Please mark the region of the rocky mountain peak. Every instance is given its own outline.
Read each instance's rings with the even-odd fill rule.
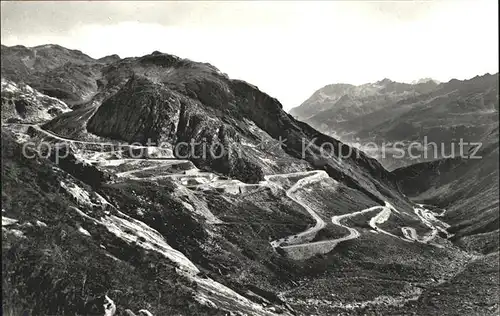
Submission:
[[[386,85],[394,83],[394,81],[392,81],[392,80],[388,78],[384,78],[384,79],[377,81],[376,84],[382,85]]]
[[[439,84],[440,82],[432,78],[428,77],[427,78],[423,78],[416,80],[412,81],[411,84],[417,84],[432,83]]]
[[[112,63],[120,60],[121,59],[118,54],[113,54],[111,55],[105,56],[98,59],[99,62],[108,63]]]

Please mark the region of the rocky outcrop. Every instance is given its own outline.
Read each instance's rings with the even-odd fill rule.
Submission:
[[[71,111],[64,102],[46,95],[39,92],[28,85],[22,83],[17,84],[2,77],[1,84],[2,114],[1,117],[2,123],[37,123],[47,121],[63,113]]]
[[[88,122],[87,127],[88,131],[95,134],[116,139],[120,139],[131,143],[136,142],[146,144],[148,140],[155,144],[162,142],[176,143],[176,130],[181,106],[181,102],[187,102],[171,90],[144,78],[131,78],[122,89],[103,103]]]
[[[104,63],[109,64],[120,60],[121,58],[116,54],[112,54],[98,59],[98,61]]]

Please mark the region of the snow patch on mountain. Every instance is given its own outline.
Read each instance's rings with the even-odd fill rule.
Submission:
[[[71,109],[63,102],[55,98],[46,95],[39,92],[28,85],[23,83],[17,83],[1,77],[1,87],[2,113],[1,118],[2,122],[12,122],[35,123],[46,121],[51,119],[63,113],[71,111]]]

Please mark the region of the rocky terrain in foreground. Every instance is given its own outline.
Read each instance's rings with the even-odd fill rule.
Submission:
[[[2,109],[10,110],[11,116],[2,117],[2,309],[5,315],[105,315],[498,315],[498,239],[493,238],[498,225],[498,193],[492,189],[494,177],[468,177],[480,166],[486,172],[499,172],[493,158],[460,168],[464,178],[447,176],[439,167],[427,168],[428,176],[419,178],[418,165],[389,172],[376,160],[286,114],[278,101],[247,82],[230,79],[213,66],[158,52],[141,57],[120,59],[116,56],[95,60],[82,53],[49,44],[33,48],[2,46]],[[9,100],[13,89],[4,89],[3,81],[18,87],[32,86],[33,93],[17,93],[16,98],[26,98],[26,116],[15,113]],[[498,157],[498,130],[485,137],[490,144],[484,157]],[[52,117],[44,116],[50,106],[43,102],[56,98],[68,108]],[[204,145],[227,149],[216,151],[217,155],[203,155]],[[482,191],[481,206],[476,206],[478,195],[464,189]],[[54,79],[64,72],[64,83]],[[431,196],[437,186],[441,195]]]

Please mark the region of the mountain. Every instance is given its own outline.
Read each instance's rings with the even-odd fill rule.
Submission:
[[[377,83],[353,87],[346,94],[331,93],[326,87],[319,90],[299,107],[292,109],[290,113],[328,134],[333,135],[350,144],[365,151],[378,159],[389,170],[419,162],[448,157],[461,138],[468,143],[478,142],[491,128],[498,126],[498,74],[493,75],[487,74],[462,81],[456,80],[438,84],[432,81],[412,85],[392,82],[386,79]],[[425,154],[428,143],[437,143],[440,148],[437,154]],[[372,89],[369,95],[358,93],[368,88]],[[399,157],[400,149],[407,153],[403,158]],[[408,154],[412,149],[414,158]],[[416,143],[411,150],[411,143]],[[399,148],[394,144],[400,142]],[[388,148],[381,148],[384,144]],[[319,94],[324,96],[318,99]]]
[[[444,210],[438,205],[420,205],[414,196],[428,189],[424,178],[417,194],[407,188],[406,177],[414,177],[413,171],[389,172],[375,159],[293,118],[284,111],[279,101],[246,82],[231,79],[211,65],[157,52],[142,57],[89,59],[86,54],[44,44],[43,48],[61,55],[61,65],[41,59],[46,68],[28,68],[16,52],[35,51],[39,48],[2,47],[12,61],[2,73],[2,79],[20,85],[37,83],[38,93],[18,95],[40,101],[50,96],[55,70],[64,72],[66,82],[74,84],[72,104],[64,92],[55,97],[72,108],[44,121],[2,119],[2,244],[3,310],[6,314],[63,315],[371,315],[383,314],[454,315],[459,314],[496,315],[498,288],[492,285],[497,274],[498,247],[484,247],[485,242],[465,242],[464,236],[481,239],[477,221],[466,221],[466,213],[458,206],[453,227],[440,217]],[[397,84],[385,80],[378,83],[403,94]],[[454,239],[450,229],[468,233]],[[71,91],[61,84],[58,91]],[[21,79],[15,77],[27,69]]]
[[[350,185],[382,199],[376,185],[394,186],[394,182],[386,181],[382,184],[372,184],[374,176],[385,180],[391,176],[373,159],[366,157],[363,153],[353,150],[353,154],[341,161],[337,159],[338,152],[348,152],[350,148],[334,139],[321,134],[308,126],[292,119],[283,111],[280,103],[246,82],[229,79],[211,65],[196,63],[157,52],[143,57],[126,59],[105,69],[101,80],[107,83],[94,99],[104,101],[63,115],[45,124],[44,128],[60,135],[70,135],[86,140],[86,133],[119,140],[144,144],[149,140],[156,144],[168,142],[173,145],[193,140],[208,145],[222,143],[229,150],[218,158],[208,157],[204,159],[192,158],[197,166],[228,174],[244,181],[256,181],[263,180],[261,175],[283,171],[301,171],[307,163],[310,168],[320,167]],[[329,145],[332,152],[321,156],[322,144]],[[185,152],[198,156],[197,148],[186,148]],[[269,144],[257,149],[258,144]],[[236,157],[240,151],[246,154]],[[242,170],[248,170],[247,176]],[[271,159],[272,163],[262,158]],[[281,138],[283,146],[279,144]]]
[[[97,91],[99,82],[100,70],[109,63],[119,59],[118,55],[109,56],[96,60],[77,50],[68,49],[58,45],[49,44],[29,48],[22,46],[9,47],[2,44],[1,49],[1,74],[3,78],[28,85],[42,93],[59,99],[72,107],[87,102]]]
[[[370,113],[386,107],[389,103],[393,103],[408,97],[413,97],[433,90],[438,85],[433,81],[428,81],[416,84],[415,85],[395,82],[386,78],[385,79],[372,83],[356,86],[348,84],[334,84],[328,85],[318,90],[308,99],[299,106],[290,110],[290,114],[297,117],[302,120],[321,124],[330,122],[338,122],[349,121],[361,115]]]

